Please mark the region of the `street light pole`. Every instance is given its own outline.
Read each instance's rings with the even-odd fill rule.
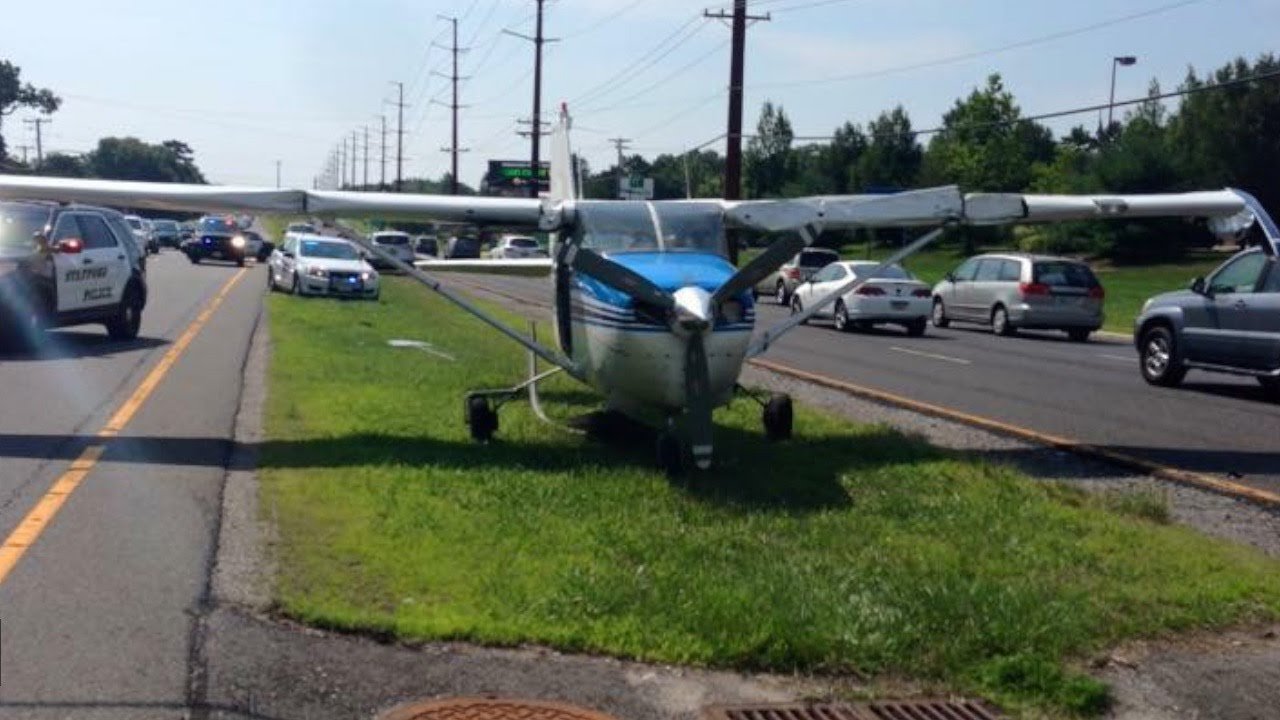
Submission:
[[[1108,107],[1108,116],[1107,129],[1109,130],[1113,123],[1115,89],[1117,69],[1120,66],[1132,66],[1136,64],[1137,60],[1136,56],[1118,56],[1113,58],[1113,62],[1111,74],[1111,83]]]

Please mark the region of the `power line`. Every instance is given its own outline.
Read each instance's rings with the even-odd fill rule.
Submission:
[[[607,93],[609,88],[613,88],[618,81],[632,73],[634,69],[654,56],[662,52],[674,40],[676,48],[697,32],[695,31],[688,36],[677,40],[692,27],[703,19],[700,15],[690,18],[669,35],[665,37],[655,46],[641,55],[634,61],[618,72],[569,101],[571,107],[576,106],[603,90]]]
[[[592,24],[576,31],[567,34],[563,36],[564,40],[573,39],[592,32],[616,20],[648,1],[649,0],[633,0],[633,1]]]
[[[1129,14],[996,47],[952,55],[921,62],[878,70],[847,74],[822,78],[776,81],[751,84],[749,88],[754,89],[819,85],[880,77],[892,74],[947,65],[1033,46],[1091,32],[1127,22],[1165,13],[1209,0],[1181,0],[1144,11]]]

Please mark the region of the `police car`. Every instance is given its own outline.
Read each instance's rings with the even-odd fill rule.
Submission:
[[[86,324],[104,324],[111,338],[125,340],[136,338],[147,299],[145,262],[121,213],[97,207],[5,200],[0,203],[0,338],[32,349],[41,343],[46,328]]]

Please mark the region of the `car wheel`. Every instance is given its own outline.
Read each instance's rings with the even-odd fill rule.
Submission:
[[[1083,343],[1088,342],[1092,331],[1085,329],[1072,329],[1067,331],[1068,337],[1072,342]]]
[[[779,281],[775,290],[775,301],[780,306],[786,306],[788,303],[788,292],[787,294],[785,283]]]
[[[947,317],[943,300],[940,297],[934,300],[931,317],[933,325],[938,328],[946,328],[950,325],[950,321]]]
[[[1140,368],[1143,378],[1150,384],[1169,387],[1178,385],[1185,377],[1186,371],[1177,356],[1176,342],[1170,329],[1162,325],[1149,328],[1142,336],[1140,343]]]
[[[1280,401],[1280,377],[1258,377],[1257,380],[1262,387],[1265,395],[1271,399],[1276,401]]]
[[[803,305],[799,297],[796,296],[791,299],[790,307],[792,316],[801,314],[804,310]],[[807,320],[806,320],[801,324],[807,324]]]
[[[135,288],[129,287],[126,291],[115,316],[105,325],[111,338],[117,340],[131,340],[136,338],[139,333],[143,303],[140,295]]]
[[[1003,336],[1012,336],[1016,334],[1016,329],[1009,320],[1007,310],[1002,306],[998,306],[992,311],[991,322],[993,331],[996,335]]]
[[[842,301],[837,301],[834,316],[834,325],[836,330],[843,332],[849,331],[850,327],[850,323],[847,309]]]
[[[290,294],[295,295],[301,295],[302,291],[300,285],[296,272],[292,275],[292,279],[290,287]]]
[[[197,265],[201,263],[201,259],[197,254],[192,254],[188,256],[192,263]]]
[[[919,337],[924,335],[926,331],[928,322],[926,318],[922,317],[912,321],[906,325],[906,330],[908,335],[914,337]]]
[[[244,267],[246,263],[245,257],[241,256],[236,259],[236,265],[239,267]]]

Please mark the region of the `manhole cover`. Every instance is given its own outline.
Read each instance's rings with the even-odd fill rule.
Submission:
[[[610,716],[594,711],[562,703],[530,700],[504,699],[460,698],[454,699],[411,703],[397,707],[379,716],[379,720],[615,720]]]
[[[921,700],[917,701],[885,701],[851,704],[788,704],[737,706],[713,706],[704,712],[704,720],[1001,720],[1005,717],[981,702]]]

